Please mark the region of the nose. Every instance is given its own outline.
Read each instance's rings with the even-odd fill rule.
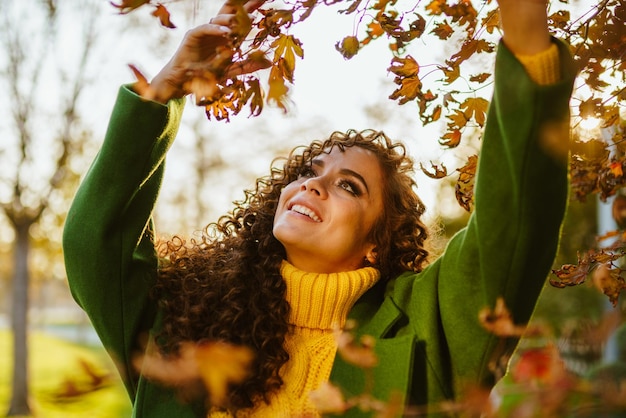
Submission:
[[[325,198],[326,196],[326,189],[323,184],[323,183],[319,177],[310,177],[301,184],[300,190],[304,192],[311,192],[315,194],[320,197]]]

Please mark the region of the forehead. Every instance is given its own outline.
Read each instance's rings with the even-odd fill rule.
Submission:
[[[331,150],[326,150],[320,154],[313,158],[313,163],[326,164],[347,164],[368,167],[371,169],[380,168],[380,163],[375,153],[370,150],[358,146],[348,147],[342,149],[335,145]]]

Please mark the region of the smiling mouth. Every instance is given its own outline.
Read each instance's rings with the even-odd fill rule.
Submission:
[[[306,216],[316,222],[321,222],[322,220],[310,209],[304,206],[295,204],[297,205],[292,206],[290,210]]]

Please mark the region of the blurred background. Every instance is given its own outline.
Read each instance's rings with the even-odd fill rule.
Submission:
[[[122,16],[114,6],[105,0],[3,0],[0,4],[0,83],[4,96],[0,103],[0,215],[0,415],[50,417],[130,417],[130,404],[112,364],[85,316],[73,301],[67,287],[60,242],[65,215],[80,180],[100,146],[119,85],[135,81],[128,64],[135,65],[151,79],[176,49],[186,30],[211,18],[220,2],[192,0],[167,3],[177,29],[162,28],[145,8]],[[306,54],[297,64],[295,85],[290,87],[289,112],[268,106],[259,117],[247,117],[245,110],[229,122],[208,121],[202,109],[188,103],[181,131],[170,154],[165,182],[155,217],[159,233],[191,235],[230,209],[232,201],[243,198],[243,190],[254,186],[254,179],[266,174],[273,158],[336,130],[375,128],[406,143],[417,163],[429,167],[432,161],[456,168],[479,147],[479,133],[451,151],[438,145],[444,123],[422,126],[414,105],[400,106],[387,98],[395,88],[389,68],[389,50],[385,42],[373,43],[348,62],[335,49],[335,44],[353,31],[353,17],[337,15],[337,9],[322,6],[307,20],[291,29],[302,42]],[[560,290],[547,285],[534,318],[549,327],[569,370],[582,375],[599,363],[616,360],[617,351],[612,340],[588,341],[583,330],[606,324],[607,312],[622,312],[621,301],[614,309],[592,283]],[[595,246],[597,234],[617,228],[611,214],[612,202],[602,203],[593,197],[584,202],[572,202],[566,222],[561,250],[555,266],[576,262],[578,253]],[[427,219],[435,234],[432,245],[436,252],[442,249],[447,239],[465,223],[468,214],[455,202],[453,168],[450,177],[435,180],[416,170],[419,191],[428,208]],[[423,42],[411,53],[423,60],[436,62],[453,53],[453,48],[432,48]],[[572,10],[588,10],[592,1],[572,2]],[[489,97],[489,84],[479,94]]]

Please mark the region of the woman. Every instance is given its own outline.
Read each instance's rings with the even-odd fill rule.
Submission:
[[[490,362],[512,351],[517,341],[511,337],[506,347],[479,325],[478,312],[502,297],[518,324],[528,321],[555,254],[567,193],[566,159],[549,151],[567,139],[568,103],[574,74],[566,46],[549,38],[544,0],[500,0],[503,37],[496,62],[496,85],[486,127],[475,193],[475,209],[466,228],[451,240],[442,256],[424,268],[426,231],[420,219],[424,207],[411,188],[410,162],[399,145],[392,144],[383,134],[372,132],[333,134],[327,142],[313,144],[258,182],[256,192],[216,225],[219,237],[188,248],[173,240],[165,246],[162,265],[158,267],[151,215],[160,185],[165,155],[178,130],[187,64],[211,61],[216,47],[224,43],[233,8],[227,4],[211,22],[189,32],[177,53],[149,85],[153,101],[141,100],[130,85],[122,88],[101,150],[78,191],[67,219],[64,240],[67,274],[74,297],[88,313],[105,346],[115,358],[138,417],[189,417],[208,416],[316,416],[307,394],[329,380],[350,394],[360,394],[365,385],[362,370],[343,361],[336,353],[332,330],[349,316],[357,325],[356,334],[374,336],[378,365],[373,368],[373,396],[385,400],[398,393],[406,405],[426,405],[462,397],[468,385],[492,386],[495,382]],[[140,335],[150,332],[149,346],[173,358],[186,341],[222,340],[251,347],[256,352],[251,377],[231,390],[223,411],[202,401],[181,404],[173,392],[137,373],[132,364]],[[245,7],[251,13],[263,2],[250,0]],[[232,70],[240,73],[255,70],[253,64]],[[347,415],[366,414],[353,407]]]

